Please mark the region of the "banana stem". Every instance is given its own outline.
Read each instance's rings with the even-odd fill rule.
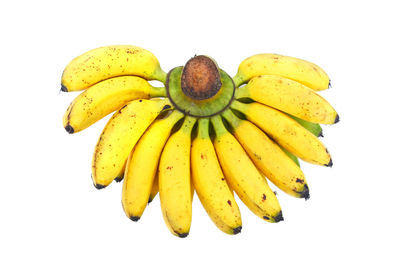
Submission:
[[[214,129],[216,133],[217,137],[219,137],[227,133],[227,131],[223,123],[220,115],[218,115],[211,118],[211,121],[214,127]]]
[[[239,88],[238,87],[235,91],[235,99],[245,98],[249,98],[250,97],[249,92],[247,88],[247,85],[244,86]]]
[[[199,119],[199,130],[198,134],[199,138],[206,139],[210,138],[209,137],[209,119],[207,118],[203,118]]]
[[[231,109],[228,109],[224,111],[222,115],[231,125],[234,128],[238,127],[242,120],[235,116]]]
[[[186,116],[184,122],[182,126],[182,131],[185,133],[190,135],[191,132],[194,125],[197,120],[196,118],[190,116]]]
[[[151,86],[150,95],[152,97],[165,97],[167,96],[166,89],[165,87],[155,87]]]

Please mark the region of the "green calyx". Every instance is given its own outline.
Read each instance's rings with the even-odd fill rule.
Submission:
[[[168,72],[166,83],[167,95],[173,105],[179,110],[185,114],[195,117],[210,117],[222,112],[229,107],[234,98],[235,86],[230,76],[224,71],[218,68],[220,83],[217,87],[213,84],[214,88],[218,88],[216,93],[212,93],[209,98],[199,100],[184,93],[182,89],[182,80],[183,67],[177,67]]]

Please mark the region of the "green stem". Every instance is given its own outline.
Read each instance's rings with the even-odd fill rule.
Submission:
[[[198,137],[204,139],[209,139],[209,119],[207,118],[203,118],[199,119],[199,128]]]
[[[213,116],[211,119],[211,121],[214,127],[214,129],[216,133],[217,137],[220,137],[227,133],[227,131],[223,123],[220,115],[216,115],[218,116]]]

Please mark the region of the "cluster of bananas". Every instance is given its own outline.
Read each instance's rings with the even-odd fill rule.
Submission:
[[[323,133],[319,124],[334,124],[340,119],[332,106],[316,92],[330,87],[330,80],[324,71],[316,65],[300,59],[273,54],[258,54],[244,60],[233,78],[220,69],[213,59],[205,56],[196,56],[188,61],[185,66],[174,68],[168,73],[163,71],[156,57],[147,50],[134,46],[121,45],[96,48],[70,61],[63,73],[61,90],[67,92],[84,90],[70,105],[62,119],[66,132],[73,133],[81,131],[105,116],[116,111],[105,127],[95,148],[92,164],[92,177],[95,187],[99,189],[106,187],[114,180],[123,181],[122,202],[125,213],[132,221],[138,221],[147,205],[159,191],[163,217],[167,226],[174,235],[184,237],[188,235],[191,224],[193,195],[195,191],[208,214],[217,227],[227,234],[237,234],[242,230],[241,216],[233,192],[259,217],[270,222],[278,222],[283,220],[281,208],[276,196],[269,186],[265,177],[285,193],[298,198],[309,199],[309,188],[297,158],[319,165],[332,166],[332,160],[328,151],[318,138]],[[159,80],[165,87],[154,87],[147,80]]]

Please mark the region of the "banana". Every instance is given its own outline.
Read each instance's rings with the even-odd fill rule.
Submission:
[[[145,80],[141,78],[133,76],[121,76],[102,81],[90,87],[73,100],[63,118],[64,127],[68,133],[78,132],[88,127],[105,116],[116,110],[117,110],[129,102],[136,99],[147,99],[166,95],[165,88],[157,88],[152,86]]]
[[[148,203],[151,203],[157,194],[158,194],[159,190],[159,179],[158,174],[156,171],[156,175],[155,175],[153,184],[151,190],[149,198]]]
[[[143,135],[129,156],[126,168],[122,194],[122,204],[127,217],[134,221],[139,220],[148,202],[156,173],[161,152],[170,134],[170,132],[175,123],[184,116],[181,112],[175,110],[166,117],[156,120]]]
[[[132,149],[143,133],[152,122],[160,113],[164,109],[172,108],[170,102],[166,99],[153,99],[151,100],[135,100],[127,104],[114,114],[105,127],[97,143],[93,157],[92,164],[92,176],[94,184],[98,189],[104,188],[112,182],[115,178],[119,176]]]
[[[273,54],[257,54],[245,59],[239,66],[237,74],[233,78],[235,85],[238,87],[253,78],[260,75],[275,75],[294,80],[305,85],[314,90],[322,90],[327,89],[330,85],[330,80],[327,74],[318,66],[310,62],[300,59],[292,57]]]
[[[66,67],[63,72],[61,82],[61,91],[76,91],[83,90],[99,82],[113,77],[127,75],[133,75],[141,77],[147,80],[158,80],[164,83],[166,78],[166,74],[161,68],[158,59],[150,52],[140,47],[128,45],[116,45],[97,48],[89,51],[73,59]]]
[[[159,187],[161,206],[163,217],[171,233],[180,237],[186,237],[189,233],[192,216],[192,190],[190,172],[190,159],[191,137],[191,130],[196,121],[195,117],[186,116],[185,120],[181,128],[170,137],[167,142],[161,155],[159,167]]]
[[[332,106],[323,98],[313,90],[298,82],[286,78],[273,75],[261,75],[251,79],[248,84],[238,89],[235,96],[237,99],[244,98],[250,98],[255,101],[277,109],[295,116],[304,120],[316,123],[331,124],[337,123],[339,120],[339,116]]]
[[[192,179],[197,194],[203,206],[211,219],[219,229],[228,234],[235,234],[240,233],[242,227],[240,211],[234,198],[226,182],[220,166],[212,143],[209,134],[209,118],[199,119],[199,123],[197,135],[192,144],[191,155]]]
[[[298,165],[288,157],[282,149],[274,142],[260,129],[249,121],[239,119],[228,108],[222,115],[232,127],[234,135],[250,157],[258,169],[273,183],[280,189],[291,196],[308,199],[309,197],[309,189],[303,173]],[[232,157],[236,156],[232,153]]]
[[[271,222],[278,222],[283,220],[281,208],[277,199],[274,193],[270,188],[266,180],[261,174],[236,139],[228,132],[223,124],[221,117],[218,115],[211,118],[216,134],[216,138],[214,140],[214,144],[219,160],[228,183],[251,211],[264,220]]]
[[[267,133],[275,141],[294,155],[310,163],[328,166],[332,166],[332,161],[330,155],[324,145],[310,132],[288,116],[281,112],[267,106],[257,103],[244,104],[234,100],[231,107],[245,114],[247,119],[251,121]]]

